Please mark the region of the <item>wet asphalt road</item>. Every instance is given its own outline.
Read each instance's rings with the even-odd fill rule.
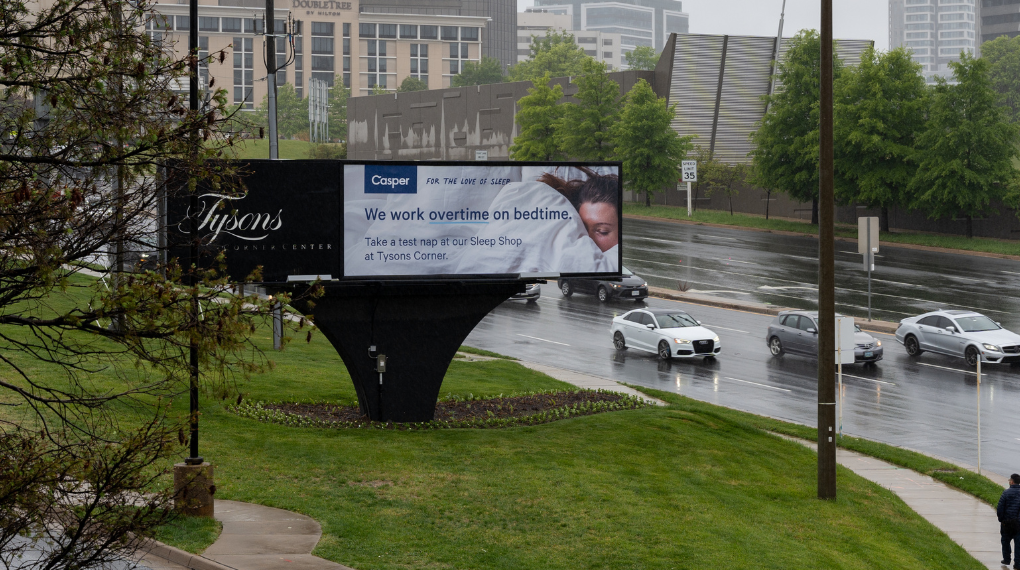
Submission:
[[[564,298],[550,282],[537,304],[509,301],[492,311],[468,337],[466,344],[541,363],[690,396],[703,401],[810,425],[816,424],[817,410],[815,361],[797,356],[771,357],[763,337],[773,317],[650,298],[646,306],[679,308],[692,314],[720,336],[724,352],[716,361],[659,361],[655,355],[634,350],[615,351],[608,331],[612,318],[635,307],[633,301],[617,301],[604,305],[587,294]],[[972,465],[977,464],[977,376],[959,360],[928,353],[911,360],[892,336],[875,334],[885,346],[885,359],[874,367],[844,366],[843,432],[913,449]],[[720,291],[715,295],[807,308],[813,307],[815,240],[744,231],[629,220],[624,264],[654,285],[668,286],[682,264],[691,264],[690,276],[698,290]],[[882,302],[876,295],[874,317],[894,320],[935,307],[974,307],[1015,330],[1020,330],[1016,294],[1020,287],[1020,262],[883,248],[883,269]],[[1020,367],[985,365],[980,394],[982,467],[1003,475],[1020,471]],[[867,280],[859,276],[860,255],[837,254],[837,310],[860,317],[859,285]],[[852,251],[852,244],[838,244],[837,250]],[[760,289],[764,287],[806,287],[802,289]],[[976,273],[983,281],[967,281]]]
[[[685,281],[693,289],[723,297],[763,302],[800,308],[817,308],[817,240],[809,237],[779,235],[760,232],[651,221],[627,219],[624,225],[624,265],[653,285],[676,290],[678,281]],[[1007,260],[888,247],[882,244],[876,258],[872,281],[872,318],[894,321],[938,308],[954,307],[982,312],[1010,329],[1020,330],[1020,261]],[[868,280],[855,242],[836,242],[836,291],[837,311],[859,317],[867,315]]]

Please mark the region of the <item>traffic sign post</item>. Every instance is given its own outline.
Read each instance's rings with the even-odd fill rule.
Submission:
[[[855,330],[853,317],[843,316],[836,316],[836,355],[838,383],[839,402],[838,433],[841,438],[842,434],[843,401],[842,364],[853,364],[855,361],[855,351],[856,345],[854,336],[856,331]]]
[[[868,272],[868,320],[871,321],[871,273],[874,269],[874,259],[875,255],[879,250],[879,217],[862,217],[858,219],[859,224],[858,247],[859,251],[863,256],[864,270]]]
[[[687,183],[687,202],[688,216],[692,217],[692,182],[697,182],[697,161],[691,160],[682,161],[682,176],[681,181]]]

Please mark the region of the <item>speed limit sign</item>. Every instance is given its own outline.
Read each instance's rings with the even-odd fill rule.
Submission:
[[[697,161],[691,160],[682,161],[682,175],[681,182],[697,182]]]

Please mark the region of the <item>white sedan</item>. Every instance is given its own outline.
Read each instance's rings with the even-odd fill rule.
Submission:
[[[621,350],[633,348],[658,354],[661,359],[681,358],[688,359],[699,358],[710,359],[719,354],[721,350],[720,338],[687,313],[679,310],[642,308],[630,311],[613,319],[611,331],[615,348]]]

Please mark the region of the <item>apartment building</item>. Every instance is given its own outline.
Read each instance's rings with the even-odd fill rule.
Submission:
[[[622,38],[620,34],[598,31],[572,30],[572,18],[566,14],[551,13],[541,8],[530,8],[517,15],[517,62],[525,61],[531,54],[530,46],[534,38],[541,38],[551,31],[559,32],[566,31],[573,35],[576,43],[584,49],[585,53],[598,61],[606,63],[610,70],[618,70],[626,68],[622,50]]]

